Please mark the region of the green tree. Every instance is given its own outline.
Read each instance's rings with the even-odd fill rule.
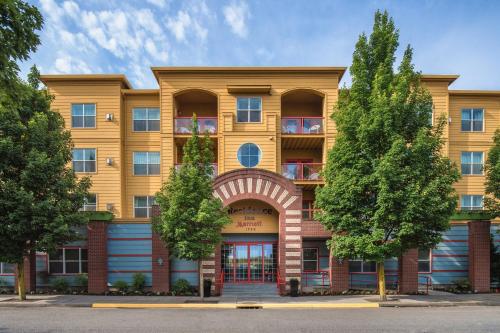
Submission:
[[[487,195],[485,199],[485,208],[491,212],[492,218],[500,216],[500,129],[497,129],[494,134],[493,141],[494,144],[490,150],[488,154],[488,158],[485,166],[486,174],[485,192]]]
[[[165,242],[173,255],[179,258],[187,260],[198,261],[199,271],[199,286],[200,296],[203,300],[203,279],[202,260],[208,257],[214,252],[216,245],[222,241],[221,232],[224,225],[230,223],[230,218],[220,199],[213,197],[212,180],[213,172],[212,165],[214,158],[212,147],[212,142],[208,136],[201,137],[198,132],[196,117],[194,115],[191,136],[187,141],[183,149],[183,162],[179,170],[172,169],[168,180],[156,196],[156,200],[160,207],[160,217],[153,220],[153,228]]]
[[[430,94],[420,85],[420,74],[415,72],[412,62],[412,49],[408,46],[404,52],[398,71],[394,72],[395,53],[398,47],[399,33],[388,13],[376,11],[372,35],[362,34],[357,42],[350,71],[352,82],[351,89],[341,89],[338,104],[332,116],[336,123],[338,132],[335,144],[329,152],[324,172],[325,186],[316,189],[316,206],[322,210],[316,216],[325,227],[333,232],[332,239],[327,243],[333,255],[339,258],[359,258],[376,262],[379,280],[379,292],[382,300],[386,299],[385,288],[384,259],[399,256],[410,248],[432,248],[440,241],[442,232],[449,228],[449,218],[456,208],[457,197],[452,186],[460,177],[455,166],[439,153],[443,146],[442,134],[446,121],[442,117],[433,128],[430,123],[432,112],[432,100]]]
[[[75,238],[74,226],[85,223],[85,217],[77,213],[82,204],[90,184],[88,179],[77,180],[69,165],[71,158],[71,140],[70,133],[64,130],[64,122],[59,114],[50,110],[51,97],[46,90],[40,90],[39,72],[34,66],[28,78],[28,82],[24,82],[18,78],[18,67],[15,61],[26,60],[29,56],[29,52],[34,51],[40,42],[35,30],[42,28],[43,19],[36,8],[21,1],[7,0],[0,3],[0,157],[0,238],[0,260],[16,264],[19,297],[22,301],[26,298],[25,291],[23,258],[37,251],[52,251],[59,244]]]

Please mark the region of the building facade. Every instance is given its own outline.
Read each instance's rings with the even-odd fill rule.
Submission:
[[[283,291],[291,278],[300,280],[302,290],[329,288],[339,292],[349,288],[375,287],[377,281],[375,264],[358,260],[343,261],[332,257],[325,244],[330,235],[314,217],[314,189],[323,184],[320,173],[328,151],[335,143],[336,127],[330,116],[337,101],[339,84],[346,68],[335,67],[154,67],[153,71],[160,89],[133,89],[124,75],[45,75],[41,78],[55,98],[52,107],[62,115],[74,141],[73,167],[79,176],[91,176],[93,185],[83,210],[112,212],[112,221],[92,221],[88,229],[81,231],[87,240],[65,246],[55,255],[38,254],[27,261],[29,286],[45,286],[58,275],[73,280],[81,273],[89,273],[89,292],[101,293],[118,280],[131,281],[134,273],[146,274],[148,286],[157,291],[167,291],[181,277],[197,286],[197,264],[170,257],[162,242],[151,230],[150,219],[154,211],[154,197],[171,170],[182,163],[183,146],[190,135],[191,118],[196,113],[199,130],[209,134],[214,143],[214,194],[228,207],[233,223],[223,230],[224,241],[213,256],[203,262],[204,275],[214,281],[213,288],[219,293],[226,283],[275,283]],[[433,121],[444,114],[448,120],[443,153],[459,165],[463,176],[455,186],[460,198],[460,210],[482,209],[485,179],[483,168],[494,132],[500,125],[500,92],[449,90],[449,85],[459,77],[455,75],[424,75],[421,79],[432,95],[434,103]],[[403,292],[416,292],[420,285],[452,284],[455,280],[468,278],[477,292],[490,291],[489,262],[490,232],[500,243],[496,222],[463,219],[457,216],[440,244],[433,250],[412,250],[402,256],[386,261],[387,286],[396,286]],[[13,284],[12,268],[0,272]]]

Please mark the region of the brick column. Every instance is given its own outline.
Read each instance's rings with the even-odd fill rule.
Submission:
[[[89,294],[101,294],[107,291],[108,270],[107,267],[107,222],[103,221],[90,221],[88,227],[88,290]]]
[[[410,249],[403,254],[399,259],[398,264],[398,277],[399,293],[404,294],[418,294],[418,249]]]
[[[332,292],[336,293],[340,293],[344,291],[349,289],[349,260],[346,259],[340,260],[330,254],[330,280]]]
[[[215,283],[212,284],[212,289],[214,293],[214,295],[221,295],[222,290],[221,289],[221,275],[222,271],[221,262],[222,258],[221,257],[221,253],[222,247],[220,243],[216,248],[215,251],[214,264],[215,262]]]
[[[473,291],[477,293],[485,293],[490,291],[490,221],[468,221],[468,235],[469,257],[469,279]]]
[[[25,287],[26,293],[35,292],[36,290],[36,252],[32,251],[29,255],[24,257],[24,263],[23,261],[24,271],[24,277]],[[15,287],[16,293],[18,288],[17,279],[17,267],[15,273]]]
[[[159,235],[153,232],[152,237],[152,290],[155,292],[168,292],[170,283],[169,260],[169,252],[165,244],[161,239]]]

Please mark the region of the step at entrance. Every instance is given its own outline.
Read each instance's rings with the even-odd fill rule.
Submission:
[[[228,283],[224,283],[222,293],[222,297],[233,297],[244,298],[275,297],[279,297],[278,289],[275,283],[252,283],[248,284]]]

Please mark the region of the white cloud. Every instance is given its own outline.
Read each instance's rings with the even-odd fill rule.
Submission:
[[[191,17],[187,13],[183,11],[179,11],[176,18],[169,18],[167,22],[167,26],[174,35],[177,40],[180,41],[184,41],[186,36],[186,29],[190,26],[191,22]]]
[[[74,73],[83,74],[87,74],[92,73],[92,71],[85,61],[80,59],[76,59],[66,54],[60,54],[55,61],[54,69],[58,73],[69,74],[67,73],[76,74]]]
[[[225,18],[225,22],[229,25],[233,33],[242,38],[245,38],[248,34],[248,30],[246,22],[250,15],[248,5],[243,1],[238,2],[234,2],[228,5],[223,8],[223,13]]]
[[[167,6],[167,1],[165,0],[147,0],[147,2],[153,5],[163,9],[164,8]]]

